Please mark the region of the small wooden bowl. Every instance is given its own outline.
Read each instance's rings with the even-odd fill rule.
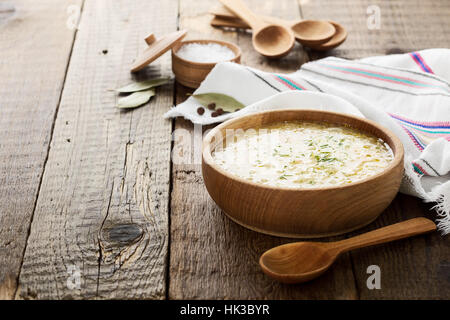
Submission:
[[[372,121],[338,113],[311,110],[283,109],[252,114],[229,120],[214,128],[204,139],[202,155],[202,170],[204,182],[209,193],[214,200],[232,220],[252,230],[276,236],[303,238],[312,238],[336,235],[346,233],[362,227],[374,221],[393,199],[397,193],[403,176],[403,159],[404,153],[402,143],[393,133]],[[344,186],[301,189],[274,187],[250,182],[226,172],[215,163],[211,153],[217,145],[223,143],[227,129],[248,129],[271,123],[291,120],[317,121],[345,125],[381,138],[390,146],[394,154],[394,159],[384,171],[370,177]]]
[[[202,82],[217,63],[204,63],[189,61],[182,58],[177,55],[177,51],[185,44],[192,43],[216,43],[227,47],[233,51],[235,55],[233,59],[225,61],[240,63],[241,53],[240,48],[232,43],[218,40],[190,40],[188,41],[183,41],[174,46],[172,50],[172,69],[176,79],[180,83],[191,88],[198,88]]]

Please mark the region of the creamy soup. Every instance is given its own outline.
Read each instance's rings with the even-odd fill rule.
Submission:
[[[217,147],[213,153],[213,157],[216,163],[226,171],[239,177],[256,183],[279,187],[310,188],[345,185],[379,173],[390,164],[393,158],[393,153],[387,144],[377,137],[364,133],[348,127],[322,123],[288,121],[264,126],[253,129],[235,131],[233,135],[227,134],[225,145]]]

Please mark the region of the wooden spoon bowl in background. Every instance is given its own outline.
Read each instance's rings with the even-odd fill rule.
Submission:
[[[298,20],[290,21],[274,17],[262,15],[255,15],[268,23],[276,23],[292,30],[297,41],[306,46],[322,44],[330,40],[336,32],[334,25],[328,21],[322,20]],[[221,19],[238,19],[236,15],[225,7],[221,6],[211,9],[210,13]],[[243,22],[239,19],[238,22]]]
[[[321,20],[303,20],[301,21],[295,21],[290,24],[296,38],[301,43],[308,46],[313,45],[319,45],[331,39],[336,32],[335,27],[327,21]]]
[[[253,44],[256,50],[263,55],[269,58],[279,58],[289,53],[292,48],[294,44],[294,39],[292,34],[284,28],[280,28],[280,26],[276,25],[268,25],[254,33],[253,38]]]
[[[320,51],[326,51],[335,48],[341,44],[346,40],[347,36],[347,32],[345,28],[337,22],[333,21],[327,21],[333,25],[336,31],[332,37],[328,41],[319,44],[309,43],[305,41],[299,39],[297,34],[295,32],[294,34],[297,40],[304,46],[309,47],[315,50]],[[217,27],[244,28],[248,28],[248,25],[240,19],[236,17],[231,18],[227,18],[216,16],[214,16],[210,23],[212,26]]]
[[[345,41],[347,37],[347,32],[345,28],[341,25],[338,23],[333,21],[329,21],[335,28],[336,31],[332,38],[327,41],[327,42],[315,45],[316,44],[312,44],[308,46],[314,50],[321,51],[325,51],[330,50],[337,47]]]
[[[261,54],[269,58],[279,58],[288,54],[293,47],[295,42],[295,38],[293,32],[288,28],[282,25],[273,23],[266,23],[246,7],[241,0],[220,0],[226,7],[250,26],[253,31],[252,42],[254,49]]]

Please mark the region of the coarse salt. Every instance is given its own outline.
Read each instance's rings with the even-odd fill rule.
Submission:
[[[227,61],[233,59],[235,55],[233,51],[227,47],[216,43],[189,43],[183,45],[177,52],[177,54],[180,58],[194,62],[207,63],[214,63],[223,61]]]

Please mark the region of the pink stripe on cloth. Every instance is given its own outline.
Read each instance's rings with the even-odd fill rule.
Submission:
[[[409,54],[413,59],[419,66],[422,70],[428,73],[434,74],[434,73],[429,65],[428,65],[420,54],[421,53],[416,52],[412,52]]]
[[[286,77],[283,77],[289,81],[303,90],[306,90],[306,88],[301,85],[297,82],[288,77],[284,76]]]
[[[288,83],[284,81],[276,75],[273,75],[273,78],[279,82],[292,90],[298,90],[298,89]]]
[[[358,73],[357,75],[367,78],[372,79],[384,81],[392,83],[405,85],[413,88],[417,88],[420,87],[420,86],[403,82],[399,82],[394,80],[382,78],[377,77],[365,74],[362,74]],[[319,65],[325,68],[341,72],[346,74],[350,74],[355,75],[355,73],[351,71],[343,70],[337,70],[333,68],[327,66],[323,64]],[[409,79],[404,79],[410,81],[412,81]],[[374,72],[370,71],[375,74],[377,72]],[[419,81],[413,80],[411,80],[417,82]],[[388,76],[392,76],[390,75],[385,75]]]
[[[412,164],[418,168],[424,175],[429,175],[423,167],[418,164],[416,163],[418,162],[413,161]]]
[[[411,131],[406,128],[405,126],[401,125],[401,126],[405,131],[412,141],[415,146],[421,151],[423,151],[424,148],[422,146],[416,138],[411,132]]]
[[[366,72],[382,76],[395,78],[400,80],[404,80],[426,85],[434,85],[431,83],[425,82],[420,80],[408,77],[399,76],[399,75],[385,73],[367,69],[359,68],[352,66],[348,66],[345,68],[347,68],[363,72]],[[338,67],[339,66],[333,64],[329,64],[330,66],[334,66]],[[321,63],[324,67],[326,64]],[[365,75],[358,73],[359,74],[363,76]],[[407,84],[407,83],[402,82],[402,83]],[[383,79],[386,80],[390,80],[388,79]],[[346,70],[342,70],[340,71],[344,71]],[[381,78],[377,78],[375,79],[379,79]],[[437,86],[440,87],[442,86]]]
[[[405,118],[405,117],[390,113],[388,113],[390,116],[401,120],[407,121],[411,123],[419,125],[436,126],[450,126],[450,121],[438,122],[440,121],[424,122],[420,122],[416,120],[413,120]]]

